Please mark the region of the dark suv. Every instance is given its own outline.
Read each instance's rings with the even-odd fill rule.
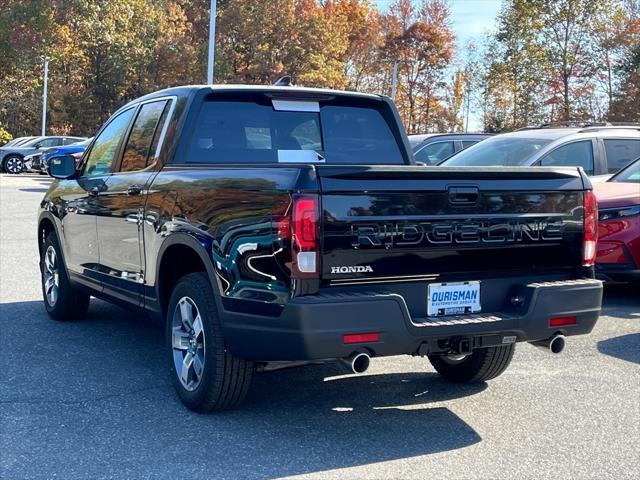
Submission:
[[[41,203],[38,230],[44,304],[51,317],[62,320],[85,316],[91,295],[163,318],[166,330],[166,354],[176,392],[188,407],[201,412],[235,407],[245,395],[255,368],[274,362],[314,362],[342,359],[354,373],[366,371],[370,358],[403,354],[425,356],[442,376],[456,382],[482,382],[500,375],[509,365],[517,342],[531,342],[559,354],[567,336],[590,333],[599,315],[602,283],[593,279],[597,225],[597,208],[588,178],[578,169],[487,169],[450,169],[413,165],[408,141],[392,100],[382,96],[317,89],[228,85],[183,87],[157,92],[127,104],[112,116],[89,146],[78,169],[72,156],[53,157],[49,171],[55,179]]]

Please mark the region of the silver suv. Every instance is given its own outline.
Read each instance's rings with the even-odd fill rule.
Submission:
[[[443,161],[440,165],[446,166],[581,166],[588,175],[605,175],[612,174],[623,168],[640,155],[640,127],[602,126],[581,128],[550,128],[528,129],[494,136],[464,150]]]

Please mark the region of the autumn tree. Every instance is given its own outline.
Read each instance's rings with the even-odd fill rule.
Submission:
[[[415,7],[410,0],[398,0],[392,5],[386,19],[387,30],[383,57],[389,62],[398,61],[399,88],[397,101],[402,111],[405,126],[409,132],[426,131],[433,127],[433,109],[441,99],[440,95],[444,86],[444,76],[449,65],[453,59],[455,50],[455,38],[450,23],[448,5],[442,0],[423,0],[419,7]]]
[[[612,120],[624,122],[640,122],[640,0],[626,0],[624,6],[624,16],[623,25],[616,40],[620,53],[620,60],[615,68],[621,79],[619,86],[615,93],[610,114]]]

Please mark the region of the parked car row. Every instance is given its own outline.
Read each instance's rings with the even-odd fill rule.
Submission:
[[[24,157],[24,165],[26,170],[36,172],[42,174],[48,174],[49,166],[52,159],[64,155],[71,155],[79,162],[84,152],[93,138],[89,138],[89,139],[68,145],[48,148]]]
[[[0,171],[5,173],[16,174],[22,173],[25,169],[25,158],[39,153],[48,148],[70,145],[87,140],[86,137],[58,136],[39,136],[35,137],[21,137],[10,142],[0,148]]]

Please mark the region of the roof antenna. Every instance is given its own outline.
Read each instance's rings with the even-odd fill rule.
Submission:
[[[281,77],[272,85],[277,86],[292,86],[292,79],[291,75],[286,75]]]

